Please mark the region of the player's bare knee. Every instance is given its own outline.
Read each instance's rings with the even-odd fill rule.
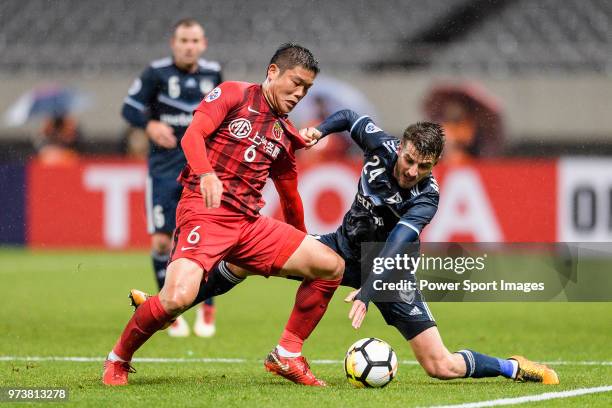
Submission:
[[[164,285],[159,294],[159,297],[165,310],[171,314],[176,314],[181,312],[190,307],[197,295],[203,274],[203,270],[199,264],[189,259],[183,258],[179,258],[169,264],[166,273],[166,277]]]
[[[344,271],[345,267],[345,263],[344,259],[337,255],[335,257],[335,266],[333,270],[333,274],[331,278],[333,280],[338,280],[342,278]]]
[[[322,267],[320,273],[320,278],[327,280],[338,280],[342,278],[344,270],[344,260],[333,251],[328,249],[322,256],[321,263]]]
[[[185,293],[178,290],[174,291],[167,291],[165,292],[162,290],[159,295],[159,299],[162,306],[167,313],[171,315],[177,315],[189,308],[192,303],[194,299],[192,296],[189,296]]]
[[[196,293],[190,288],[183,284],[173,284],[167,282],[160,292],[159,295],[159,299],[165,311],[172,315],[177,315],[188,309],[195,299]]]

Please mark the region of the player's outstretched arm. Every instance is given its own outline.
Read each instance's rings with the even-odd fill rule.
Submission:
[[[355,112],[349,109],[345,109],[336,112],[331,115],[315,128],[305,128],[300,130],[300,134],[306,142],[308,147],[311,147],[322,138],[332,133],[336,133],[346,131],[350,132],[352,137],[359,145],[363,150],[365,145],[359,132],[352,134],[356,124],[368,116],[360,116]]]
[[[439,198],[437,190],[433,191],[428,194],[422,194],[418,200],[400,220],[389,234],[384,247],[378,255],[378,258],[383,260],[383,265],[386,258],[394,259],[407,253],[416,253],[418,257],[418,238],[421,231],[433,218],[436,212]],[[358,328],[361,324],[365,316],[369,302],[377,291],[374,287],[375,281],[379,281],[383,283],[391,283],[393,271],[385,267],[381,273],[370,273],[367,280],[363,282],[359,291],[350,295],[345,300],[354,302],[349,317],[352,321],[353,327]],[[413,271],[405,271],[409,273]]]
[[[323,137],[331,133],[348,131],[351,137],[363,151],[371,151],[376,149],[386,140],[390,141],[396,139],[387,134],[381,129],[375,125],[371,118],[366,115],[359,116],[356,112],[347,109],[336,112],[323,121],[317,128],[321,132]]]
[[[378,280],[385,282],[390,282],[392,273],[395,270],[386,268],[379,274],[370,273],[367,280],[363,282],[359,291],[352,293],[347,297],[346,301],[353,301],[353,305],[349,313],[349,317],[352,321],[352,326],[356,329],[360,327],[366,315],[368,306],[375,294],[374,282]],[[393,259],[398,255],[406,253],[409,246],[418,240],[418,234],[414,230],[402,224],[397,224],[390,234],[386,242],[384,247],[378,255],[378,258],[384,259],[388,258]]]
[[[320,124],[316,128],[322,133],[321,137],[324,137],[330,134],[345,131],[350,131],[356,121],[360,118],[358,114],[353,111],[349,109],[344,109],[346,110],[341,110],[334,113],[327,118]]]

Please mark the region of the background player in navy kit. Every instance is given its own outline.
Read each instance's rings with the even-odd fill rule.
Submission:
[[[355,329],[360,327],[366,315],[369,302],[373,301],[389,325],[395,326],[409,342],[418,361],[430,376],[441,379],[469,377],[477,378],[502,376],[522,381],[531,381],[555,384],[559,383],[557,375],[552,369],[519,356],[503,359],[488,356],[472,350],[463,350],[452,353],[445,347],[429,309],[418,290],[410,300],[380,301],[374,298],[373,280],[390,281],[390,270],[377,275],[370,273],[366,281],[362,283],[361,264],[361,242],[385,242],[385,246],[376,256],[390,259],[405,252],[409,245],[413,251],[418,244],[420,233],[436,214],[439,198],[439,188],[431,172],[441,155],[444,144],[443,130],[438,124],[426,122],[410,125],[404,132],[401,142],[377,127],[368,116],[359,116],[348,109],[334,113],[317,127],[301,130],[304,137],[318,139],[332,133],[348,131],[364,153],[364,164],[355,200],[336,232],[318,237],[321,241],[341,256],[346,263],[341,285],[357,288],[344,300],[353,303],[349,316]],[[200,301],[213,294],[220,295],[236,284],[227,280],[222,273],[215,272],[195,300]],[[222,263],[220,270],[229,269],[233,275],[244,277],[248,272],[234,265]]]
[[[206,95],[222,81],[219,63],[200,58],[207,48],[207,42],[203,27],[194,19],[183,19],[174,25],[171,41],[172,57],[154,61],[130,87],[122,109],[122,115],[132,126],[144,129],[150,141],[150,149],[148,162],[149,174],[146,189],[146,203],[148,231],[151,235],[152,259],[158,287],[162,289],[171,247],[171,236],[175,226],[175,215],[182,188],[176,179],[187,162],[179,143],[192,118],[192,112]],[[214,307],[211,299],[198,308],[194,331],[199,336],[208,337],[214,335]],[[169,329],[169,334],[173,336],[187,336],[190,328],[182,317],[175,321]]]

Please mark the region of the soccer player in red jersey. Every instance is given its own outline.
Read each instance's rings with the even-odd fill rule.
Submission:
[[[300,384],[322,386],[326,384],[314,376],[301,352],[302,345],[321,319],[333,294],[341,281],[344,262],[336,253],[312,237],[306,236],[302,203],[297,190],[297,176],[294,152],[297,148],[307,147],[316,140],[303,139],[286,116],[306,94],[319,71],[318,64],[309,50],[295,44],[284,44],[275,53],[268,66],[266,80],[261,84],[238,82],[224,82],[208,94],[195,111],[193,119],[181,142],[188,163],[179,178],[184,188],[178,207],[173,247],[164,285],[158,295],[150,297],[138,307],[105,362],[103,381],[105,385],[126,385],[129,373],[134,371],[130,364],[133,355],[152,335],[193,304],[202,282],[222,259],[264,276],[297,276],[305,279],[297,291],[294,308],[277,347],[268,355],[265,364],[267,370]],[[279,193],[286,223],[258,214],[263,206],[262,190],[268,177],[272,178]]]

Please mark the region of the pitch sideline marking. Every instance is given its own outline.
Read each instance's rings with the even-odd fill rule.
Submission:
[[[434,406],[429,408],[474,408],[506,405],[510,405],[554,399],[566,398],[588,394],[607,392],[612,391],[612,386],[599,386],[601,387],[586,388],[557,392],[553,392],[535,395],[512,398],[507,398],[454,405]],[[135,358],[133,362],[148,363],[245,363],[259,361],[240,358]],[[90,357],[32,356],[0,356],[0,362],[5,361],[25,361],[42,362],[46,361],[59,362],[101,362],[105,359],[101,357]],[[587,365],[612,366],[612,361],[557,361],[555,362],[546,362],[546,364],[567,365]],[[343,360],[311,360],[316,364],[339,364]],[[418,365],[418,362],[414,360],[402,360],[402,364]]]
[[[612,385],[607,386],[603,386],[587,388],[583,388],[558,392],[550,392],[541,394],[531,395],[519,397],[499,399],[484,401],[452,405],[432,406],[428,408],[473,408],[520,404],[528,402],[534,402],[555,399],[572,397],[589,394],[608,392],[612,392]]]
[[[259,360],[240,358],[134,358],[133,362],[148,363],[240,363],[259,362]],[[43,362],[47,361],[58,362],[102,362],[106,359],[103,357],[86,357],[54,356],[0,356],[0,362],[15,361],[22,361]],[[551,361],[542,363],[557,366],[563,365],[570,366],[612,366],[612,361]],[[317,360],[310,361],[315,364],[342,364],[343,360],[321,359]],[[417,360],[403,360],[399,363],[409,365],[418,365]]]

